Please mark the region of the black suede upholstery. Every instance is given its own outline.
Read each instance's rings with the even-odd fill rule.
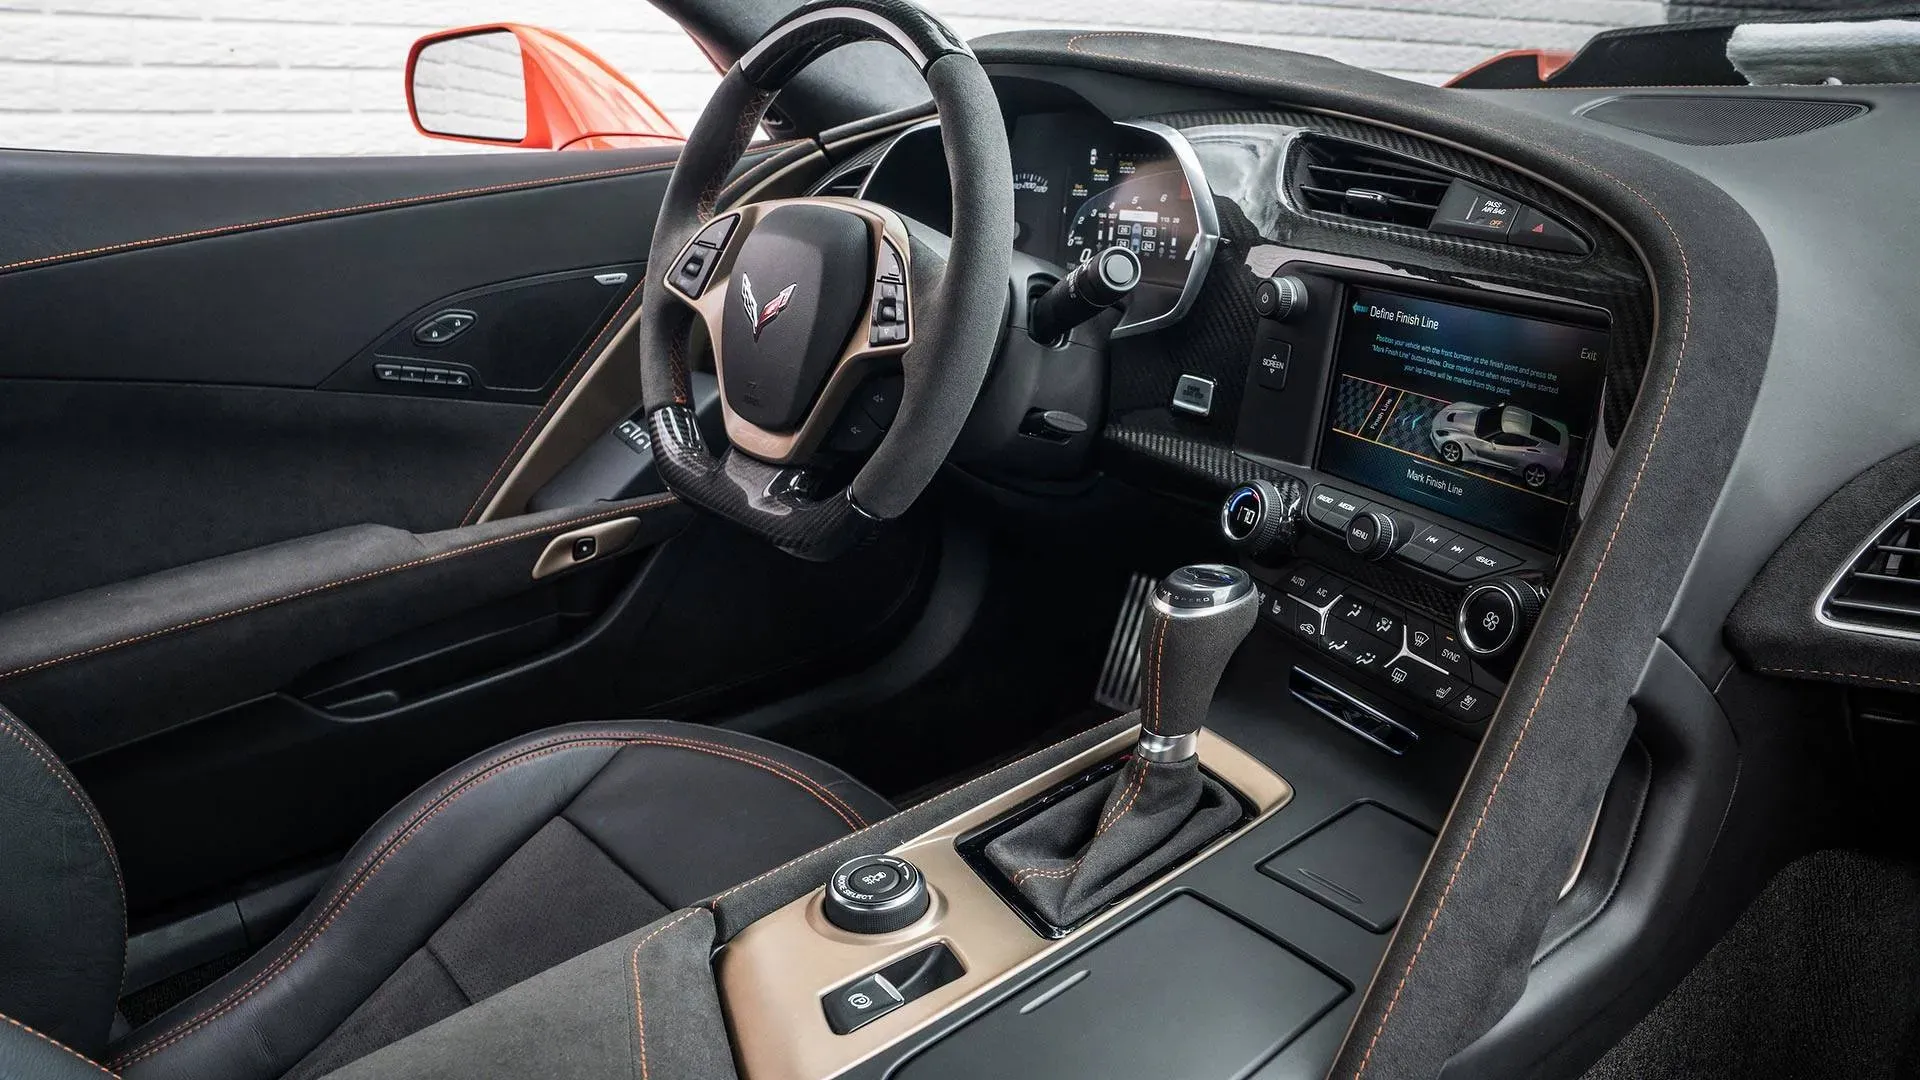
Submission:
[[[117,857],[102,821],[72,775],[49,747],[5,708],[0,706],[0,872],[4,872],[8,896],[0,906],[0,1012],[86,1054],[99,1054],[105,1047],[125,964],[125,900]],[[0,1067],[0,1078],[18,1075]],[[0,1048],[1,1066],[8,1055]]]
[[[1082,790],[990,842],[984,854],[1046,919],[1057,927],[1070,928],[1156,877],[1229,829],[1243,814],[1237,799],[1221,784],[1200,774],[1198,760],[1156,763],[1136,758],[1110,781]]]
[[[320,1076],[565,960],[646,924],[690,896],[718,888],[860,828],[892,812],[885,801],[816,759],[747,736],[668,722],[573,725],[537,733],[473,758],[432,781],[373,827],[343,862],[341,871],[295,924],[239,969],[119,1042],[110,1064],[124,1076],[210,1079]]]
[[[277,690],[314,665],[395,633],[525,589],[533,565],[553,536],[584,525],[632,515],[641,522],[632,546],[645,549],[674,534],[687,518],[668,495],[561,509],[421,535],[373,524],[350,527],[171,569],[0,615],[0,691],[66,760],[86,756]]]

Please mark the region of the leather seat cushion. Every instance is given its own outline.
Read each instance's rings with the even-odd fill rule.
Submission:
[[[219,1080],[287,1075],[292,1080],[321,1076],[528,977],[889,815],[893,808],[857,782],[814,758],[750,737],[692,725],[644,722],[551,729],[483,754],[437,778],[373,828],[295,925],[241,968],[121,1041],[112,1065],[127,1078],[178,1077]]]

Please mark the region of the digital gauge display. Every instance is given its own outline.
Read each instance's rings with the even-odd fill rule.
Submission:
[[[1099,145],[1086,150],[1068,183],[1064,205],[1064,262],[1082,263],[1098,251],[1113,245],[1127,246],[1141,258],[1145,280],[1177,285],[1187,280],[1188,262],[1194,257],[1200,232],[1196,220],[1193,193],[1179,164],[1168,153],[1131,153]]]

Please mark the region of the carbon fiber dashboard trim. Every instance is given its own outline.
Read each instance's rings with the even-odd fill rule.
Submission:
[[[1575,256],[1437,234],[1398,226],[1366,223],[1295,207],[1279,196],[1273,226],[1263,233],[1232,198],[1215,195],[1223,239],[1204,288],[1187,320],[1153,335],[1113,342],[1107,442],[1125,455],[1141,455],[1225,489],[1256,475],[1231,450],[1257,318],[1253,301],[1258,279],[1247,265],[1248,252],[1265,243],[1413,269],[1429,280],[1479,289],[1516,289],[1547,293],[1607,309],[1614,316],[1602,419],[1609,444],[1617,441],[1638,394],[1651,342],[1653,302],[1638,255],[1605,221],[1543,183],[1451,146],[1344,118],[1278,109],[1183,112],[1153,118],[1189,135],[1209,127],[1267,128],[1276,134],[1307,131],[1331,135],[1419,159],[1484,186],[1511,194],[1566,221],[1594,241],[1591,254]],[[1181,373],[1199,374],[1215,381],[1214,405],[1210,417],[1170,419],[1165,407]],[[1281,175],[1290,173],[1294,148],[1289,147]]]

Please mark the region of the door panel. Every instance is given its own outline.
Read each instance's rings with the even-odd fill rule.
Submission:
[[[537,408],[420,397],[303,392],[288,389],[7,379],[0,391],[0,519],[0,611],[157,571],[345,526],[375,523],[418,533],[455,525]]]
[[[596,523],[631,518],[637,528],[623,547],[651,548],[682,526],[686,513],[670,495],[596,507],[563,510],[422,535],[375,524],[349,527],[168,570],[33,606],[0,618],[0,693],[64,759],[78,758],[113,748],[275,691],[316,665],[433,620],[529,590],[541,555],[558,536]]]
[[[590,502],[519,515],[527,493],[569,456],[522,468],[528,449],[585,446],[637,405],[629,327],[673,150],[379,159],[238,161],[0,152],[0,577],[0,698],[75,764],[119,843],[138,917],[339,848],[395,799],[437,771],[503,737],[570,720],[741,705],[873,656],[910,604],[934,540],[907,530],[832,567],[810,567],[730,532],[671,542],[692,517],[668,499]],[[644,520],[628,548],[536,580],[533,565],[557,535],[627,514]],[[474,311],[479,320],[452,343],[414,341],[413,325],[445,306]],[[382,358],[472,373],[471,385],[380,380]]]

